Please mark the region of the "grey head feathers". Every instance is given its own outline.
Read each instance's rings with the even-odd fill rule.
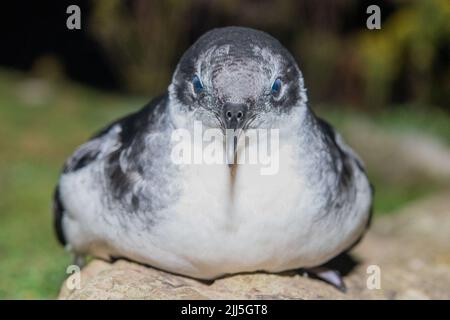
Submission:
[[[300,106],[306,106],[307,98],[302,75],[293,57],[276,39],[264,32],[242,27],[228,27],[210,31],[204,35],[191,47],[182,56],[174,73],[169,90],[169,99],[179,105],[180,111],[193,110],[200,110],[198,120],[213,126],[218,125],[212,118],[213,113],[220,114],[227,104],[240,104],[245,106],[249,117],[252,115],[289,113],[292,108]],[[191,82],[194,77],[198,77],[203,87],[202,93],[196,93]],[[279,92],[275,95],[271,90],[278,79],[280,86]]]

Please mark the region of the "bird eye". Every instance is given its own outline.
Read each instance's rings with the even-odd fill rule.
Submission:
[[[281,90],[282,83],[280,79],[278,77],[273,83],[272,85],[271,92],[274,95],[278,95]]]
[[[192,82],[193,88],[195,93],[198,94],[202,92],[204,88],[202,83],[200,79],[197,75],[195,75],[192,80]]]

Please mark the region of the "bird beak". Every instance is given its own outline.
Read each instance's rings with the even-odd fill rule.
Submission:
[[[226,160],[229,167],[230,168],[232,168],[236,160],[237,150],[237,145],[240,134],[242,130],[240,129],[227,129],[226,132]]]
[[[226,156],[227,164],[231,169],[234,164],[236,159],[237,151],[237,145],[244,123],[245,123],[248,109],[247,105],[243,104],[230,103],[226,103],[223,108],[223,121],[226,127]]]

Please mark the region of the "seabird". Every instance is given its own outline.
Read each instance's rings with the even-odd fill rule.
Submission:
[[[139,111],[113,122],[77,149],[65,164],[54,194],[54,223],[59,241],[78,258],[90,255],[107,260],[124,258],[171,272],[199,279],[211,280],[228,274],[257,271],[276,272],[302,268],[344,290],[345,286],[338,272],[319,267],[349,249],[362,237],[370,221],[372,201],[372,189],[361,160],[329,124],[315,115],[308,104],[303,76],[294,58],[276,39],[264,32],[242,27],[227,27],[212,30],[202,36],[181,57],[166,93],[152,101]],[[224,161],[220,163],[176,163],[173,158],[174,136],[180,130],[192,134],[195,123],[201,123],[204,129],[218,129],[223,135]],[[261,175],[262,164],[251,164],[238,161],[248,152],[254,151],[269,139],[264,137],[250,144],[242,142],[244,134],[252,130],[277,130],[279,139],[277,150],[279,165],[275,174]],[[200,142],[190,140],[183,143],[187,150]],[[231,139],[226,139],[229,129],[236,133]]]

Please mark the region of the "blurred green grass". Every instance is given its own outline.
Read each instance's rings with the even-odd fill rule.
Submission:
[[[99,92],[62,81],[47,82],[29,79],[20,74],[0,69],[0,299],[38,299],[55,298],[66,275],[65,268],[71,261],[69,256],[56,241],[52,225],[51,203],[52,193],[62,164],[78,145],[111,120],[141,107],[147,99],[132,97],[124,97],[108,93]],[[380,211],[390,211],[433,190],[433,184],[413,184],[400,187],[385,184],[383,177],[371,176],[377,188],[376,208]],[[380,126],[391,127],[406,126],[427,130],[429,121],[420,115],[409,114],[406,119],[404,113],[397,115],[393,113],[387,117],[383,115],[370,120]],[[351,119],[348,111],[322,113],[338,128]],[[445,118],[430,133],[446,138],[450,136],[447,122]]]

